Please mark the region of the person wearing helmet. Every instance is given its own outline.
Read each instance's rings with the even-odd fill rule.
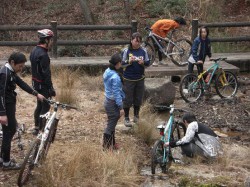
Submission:
[[[174,29],[180,28],[182,25],[186,25],[186,21],[185,19],[181,17],[178,17],[173,20],[169,19],[162,19],[155,22],[151,27],[153,33],[160,36],[161,37],[165,38],[169,32],[170,31]],[[155,47],[158,52],[159,62],[159,64],[163,64],[162,61],[162,53],[157,45],[155,43]],[[153,66],[158,66],[158,63],[154,61]],[[159,38],[159,43],[161,43],[161,41]]]
[[[32,84],[34,89],[39,93],[43,95],[47,98],[51,97],[56,96],[56,93],[53,87],[52,81],[51,78],[50,59],[48,54],[48,50],[52,47],[53,39],[52,39],[54,35],[52,31],[48,29],[44,29],[42,30],[38,30],[38,34],[39,42],[37,46],[33,49],[30,55],[31,66],[32,74]],[[39,130],[42,130],[43,126],[42,125],[42,120],[39,116],[45,114],[50,110],[50,105],[46,102],[42,102],[38,100],[37,101],[37,106],[34,112],[35,127],[33,132],[34,136],[38,134]]]
[[[37,97],[37,99],[42,101],[45,98],[41,95],[33,89],[20,78],[16,73],[21,72],[27,60],[24,54],[19,52],[13,52],[10,56],[7,63],[0,69],[0,123],[2,127],[3,134],[2,138],[2,142],[0,158],[0,165],[2,165],[3,170],[13,170],[20,169],[20,165],[15,162],[14,160],[10,159],[11,146],[11,142],[13,137],[16,132],[17,123],[16,118],[16,97],[17,93],[15,91],[17,85],[22,89],[28,93],[33,95]]]

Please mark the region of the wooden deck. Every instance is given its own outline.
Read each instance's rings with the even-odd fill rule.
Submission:
[[[108,65],[109,57],[105,56],[103,57],[83,57],[79,58],[71,57],[62,57],[55,59],[51,58],[51,64],[55,66],[61,66],[74,67],[86,69],[90,68],[99,69],[103,69],[107,67]],[[157,67],[153,67],[153,66],[146,68],[146,69],[145,73],[147,77],[160,77],[176,75],[183,75],[187,73],[187,66],[183,67],[179,67],[173,64],[170,60],[166,60],[166,65],[160,65]],[[240,70],[239,68],[233,65],[229,64],[232,60],[232,62],[244,63],[248,65],[249,67],[250,63],[250,53],[245,53],[241,54],[237,53],[238,54],[214,54],[213,57],[225,57],[229,58],[227,60],[229,63],[225,62],[221,62],[221,66],[226,70],[229,70],[237,74]],[[205,69],[212,65],[213,62],[205,62]],[[0,60],[0,65],[3,65],[6,61],[4,60]],[[30,62],[26,63],[27,68],[30,68]],[[194,69],[196,70],[196,66]]]

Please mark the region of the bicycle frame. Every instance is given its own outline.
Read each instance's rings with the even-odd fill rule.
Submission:
[[[41,133],[36,137],[41,140],[41,142],[39,146],[38,152],[35,159],[34,164],[37,164],[38,162],[39,156],[42,151],[44,147],[45,141],[47,140],[50,129],[51,126],[56,117],[57,111],[57,106],[55,105],[54,111],[51,116],[50,113],[51,112],[47,112],[44,116],[43,114],[41,117],[45,117],[48,121],[49,118],[49,120],[46,124],[45,129],[44,127],[44,132]]]
[[[201,80],[202,80],[202,84],[204,89],[204,85],[210,85],[212,81],[212,77],[214,76],[217,71],[217,70],[221,68],[219,63],[221,61],[219,61],[217,62],[216,62],[206,70],[202,73],[198,75],[198,79],[197,80],[194,84],[195,87],[198,81],[199,82]],[[213,69],[212,74],[211,72],[211,76],[208,82],[206,84],[203,78],[203,75],[207,73],[211,70]],[[223,79],[225,80],[220,79],[222,80],[220,80],[223,86],[227,84],[225,82],[226,78],[224,73],[223,75]],[[193,87],[192,83],[190,86],[192,85]]]
[[[174,55],[181,54],[177,52],[178,53],[168,53],[168,51],[170,47],[170,45],[174,46],[178,48],[178,50],[181,50],[181,48],[173,42],[171,38],[172,38],[173,32],[171,32],[170,36],[167,41],[166,38],[164,38],[156,34],[151,31],[149,31],[149,33],[148,38],[152,38],[152,39],[158,47],[163,54],[169,58],[169,56]],[[166,53],[163,48],[157,39],[158,38],[167,42],[168,44],[166,48]]]
[[[165,144],[166,142],[170,142],[171,134],[172,130],[172,126],[174,122],[174,114],[173,116],[174,110],[174,105],[170,105],[170,116],[168,121],[167,122],[166,128],[164,128],[164,132],[162,136],[161,137],[161,141],[165,142],[163,143]],[[166,149],[168,148],[170,153],[170,146],[167,147],[167,148],[165,147],[164,146],[163,162],[163,163],[168,162],[168,157],[166,157]],[[167,135],[167,140],[166,138]],[[163,128],[162,126],[161,128]]]

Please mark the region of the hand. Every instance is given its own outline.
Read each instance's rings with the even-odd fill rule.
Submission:
[[[123,116],[124,114],[124,110],[122,110],[124,109],[120,110],[120,116]]]
[[[2,125],[6,125],[7,127],[8,120],[6,115],[4,116],[0,116],[0,122]]]
[[[166,142],[164,145],[164,147],[168,147],[169,146],[169,142]]]
[[[43,101],[45,98],[43,95],[39,94],[38,93],[37,98],[38,100]]]
[[[135,62],[136,57],[135,56],[131,56],[129,59],[129,63],[131,64],[134,60]]]
[[[144,62],[143,60],[139,60],[138,62],[141,66],[142,64],[143,66]]]
[[[56,96],[56,92],[55,92],[54,88],[50,88],[52,89],[49,89],[49,97],[55,97]]]
[[[203,64],[203,61],[199,60],[198,62],[197,60],[197,64]]]

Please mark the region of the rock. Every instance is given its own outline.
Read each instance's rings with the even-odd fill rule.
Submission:
[[[169,105],[173,104],[175,97],[176,90],[175,87],[171,81],[164,78],[146,78],[145,81],[145,89],[144,100],[148,100],[150,104],[155,105],[165,105],[169,106]]]

